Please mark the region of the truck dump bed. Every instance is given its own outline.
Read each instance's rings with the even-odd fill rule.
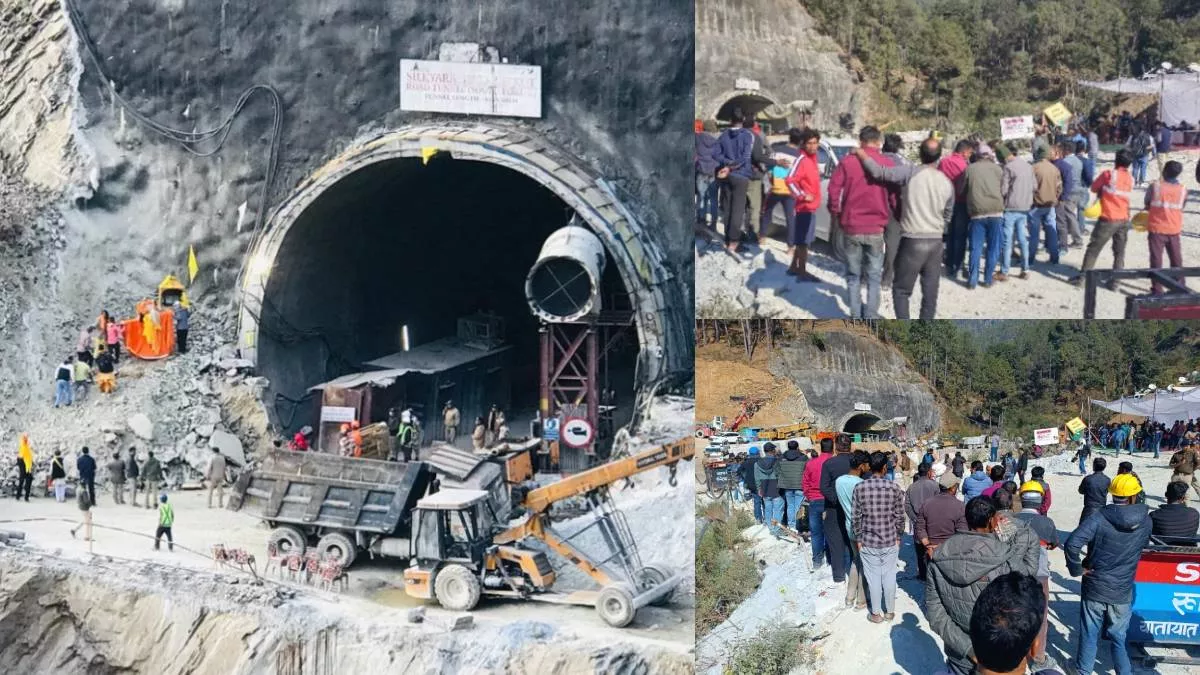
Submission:
[[[307,528],[314,527],[387,534],[395,532],[403,536],[407,534],[409,513],[417,500],[425,495],[433,475],[423,463],[392,462],[312,452],[272,451],[254,471],[243,473],[234,487],[230,505],[233,510],[246,509],[269,523],[293,524]]]

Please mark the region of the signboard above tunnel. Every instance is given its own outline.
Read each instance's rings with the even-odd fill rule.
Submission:
[[[400,70],[400,109],[405,111],[534,118],[542,118],[542,75],[540,66],[412,60],[402,59]]]

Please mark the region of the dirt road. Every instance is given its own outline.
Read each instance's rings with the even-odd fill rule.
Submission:
[[[190,570],[213,570],[213,563],[208,556],[213,544],[246,549],[260,561],[266,561],[266,527],[247,514],[206,507],[206,492],[173,492],[170,497],[176,513],[174,532],[178,545],[175,552],[153,550],[153,535],[157,520],[156,511],[113,504],[112,497],[104,491],[94,512],[95,534],[94,555],[118,560],[145,561],[177,567],[182,578]],[[608,635],[615,640],[638,642],[678,652],[689,650],[693,640],[693,608],[682,605],[643,608],[632,626],[617,630],[604,624],[591,608],[522,602],[484,602],[473,612],[476,622],[496,625],[533,620],[551,623],[577,635]],[[364,617],[424,605],[430,617],[447,619],[457,614],[405,595],[401,582],[403,566],[395,560],[375,560],[356,565],[350,572],[351,585],[347,594],[334,594],[301,584],[281,582],[305,592],[316,605],[349,605]],[[4,501],[0,527],[26,531],[29,545],[60,558],[81,561],[92,559],[80,531],[74,539],[69,531],[80,518],[73,500],[60,505],[51,498],[36,498],[28,503],[9,499]],[[616,496],[619,505],[651,498],[635,489]],[[688,500],[690,482],[681,481],[679,492]],[[690,588],[681,591],[682,601],[686,603]],[[552,563],[558,568],[566,563],[559,558]],[[681,473],[686,480],[690,469]]]

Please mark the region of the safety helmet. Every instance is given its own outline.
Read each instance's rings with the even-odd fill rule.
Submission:
[[[354,420],[350,422],[350,428],[352,429],[356,429],[360,428],[360,424],[358,420]]]
[[[751,446],[748,450],[748,455],[758,455],[760,450],[758,446]]]
[[[1038,481],[1030,480],[1022,484],[1019,489],[1019,493],[1031,492],[1035,492],[1040,494],[1044,494],[1044,488]]]
[[[1132,497],[1142,492],[1142,487],[1139,480],[1131,474],[1119,474],[1113,478],[1110,484],[1109,492],[1115,497],[1124,498]]]
[[[159,495],[159,501],[163,503],[167,502],[168,501],[168,497],[166,493],[163,493]]]

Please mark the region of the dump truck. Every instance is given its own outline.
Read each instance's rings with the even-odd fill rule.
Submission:
[[[269,525],[268,547],[280,553],[302,553],[311,548],[349,568],[360,555],[409,558],[412,509],[435,485],[486,491],[497,514],[506,517],[511,507],[509,483],[518,484],[533,477],[531,452],[538,445],[536,440],[523,444],[508,444],[499,452],[483,455],[436,442],[425,461],[399,462],[368,458],[352,458],[328,453],[276,450],[269,453],[258,467],[242,473],[232,491],[230,509],[251,511]]]

